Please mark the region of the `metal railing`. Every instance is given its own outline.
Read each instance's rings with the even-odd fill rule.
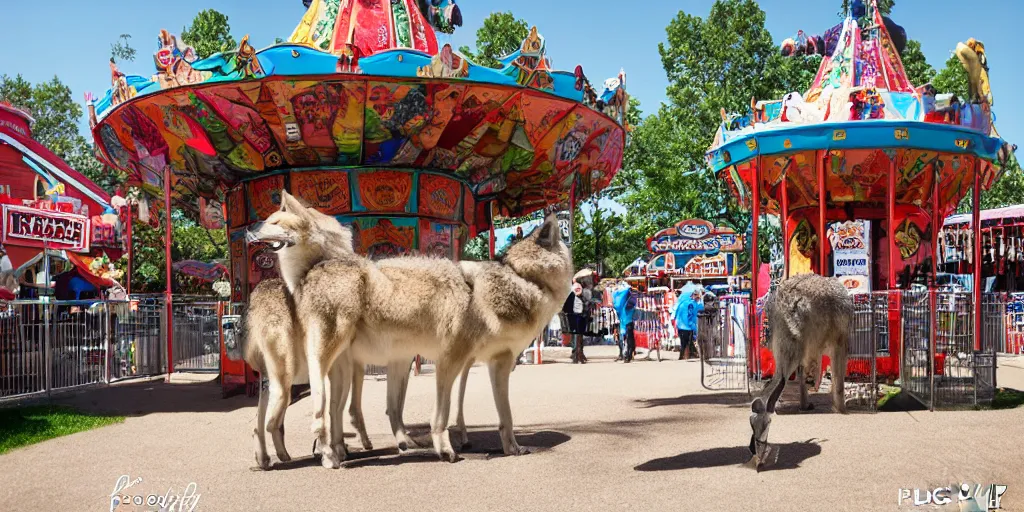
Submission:
[[[0,400],[30,397],[115,381],[123,378],[162,373],[166,367],[160,358],[160,335],[163,331],[163,316],[134,301],[15,301],[0,303]]]

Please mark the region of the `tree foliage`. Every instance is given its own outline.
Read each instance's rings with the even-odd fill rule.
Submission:
[[[956,95],[959,99],[966,100],[969,98],[969,78],[967,72],[955,55],[951,55],[947,60],[944,67],[934,77],[931,82],[939,94],[947,93]]]
[[[895,0],[877,0],[878,8],[882,15],[889,15],[895,5]],[[845,16],[845,14],[848,10],[850,0],[842,0],[841,9],[839,13],[841,16]],[[872,0],[864,0],[865,4]]]
[[[915,86],[923,85],[932,81],[936,74],[935,70],[927,61],[925,56],[922,51],[920,42],[910,38],[904,51],[900,56],[910,83]]]
[[[529,33],[529,26],[525,20],[515,17],[510,11],[504,12],[493,12],[485,19],[483,25],[477,31],[476,48],[475,52],[466,46],[459,47],[459,51],[473,62],[479,65],[492,68],[501,68],[500,59],[518,50]]]
[[[238,44],[232,36],[227,16],[213,9],[206,9],[197,14],[190,25],[182,29],[181,38],[184,43],[195,48],[198,58],[202,59],[221,52],[231,51],[237,49]]]
[[[130,44],[131,34],[121,34],[115,42],[111,44],[111,60],[114,61],[129,62],[134,61],[136,55],[136,51]]]

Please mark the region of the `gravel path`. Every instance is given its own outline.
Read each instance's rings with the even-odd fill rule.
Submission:
[[[80,394],[65,401],[86,409],[113,411],[132,416],[121,424],[53,440],[0,456],[0,510],[107,510],[116,479],[124,473],[143,481],[125,492],[180,493],[193,481],[200,496],[196,510],[317,510],[376,511],[424,509],[445,511],[770,510],[896,511],[899,487],[929,489],[962,481],[1010,485],[1002,501],[1005,510],[1024,510],[1024,409],[1005,411],[923,412],[838,415],[784,412],[774,420],[770,439],[782,447],[778,466],[760,473],[738,466],[748,458],[749,412],[745,395],[701,389],[698,363],[674,361],[616,364],[599,356],[610,353],[607,347],[588,347],[592,363],[581,366],[560,363],[519,367],[512,375],[512,402],[518,440],[534,452],[522,457],[501,457],[496,414],[485,368],[472,369],[467,394],[467,415],[473,446],[457,464],[440,463],[431,453],[396,455],[384,412],[385,381],[368,379],[364,391],[367,426],[376,450],[368,455],[357,451],[343,469],[330,472],[310,460],[310,401],[303,397],[287,412],[286,439],[294,461],[268,472],[254,471],[252,434],[256,400],[243,397],[221,399],[216,384],[176,377],[175,383],[138,382]],[[425,443],[435,387],[432,375],[411,378],[406,418],[418,439]],[[1024,383],[1024,364],[1018,359],[1000,368],[1000,384]],[[818,394],[819,411],[827,407],[829,397]],[[356,451],[358,440],[349,436],[349,447]]]

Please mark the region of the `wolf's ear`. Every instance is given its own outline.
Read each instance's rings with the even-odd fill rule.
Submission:
[[[556,247],[561,235],[558,224],[557,217],[553,214],[549,214],[544,223],[539,230],[537,242],[539,246],[549,249]]]
[[[300,216],[308,216],[307,211],[308,207],[299,199],[287,192],[286,190],[282,189],[281,194],[281,211],[283,211]]]

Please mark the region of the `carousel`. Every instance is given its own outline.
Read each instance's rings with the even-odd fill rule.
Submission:
[[[920,345],[924,355],[935,360],[935,373],[942,373],[942,357],[949,352],[966,352],[965,358],[982,349],[980,329],[972,330],[970,347],[944,346],[937,313],[938,237],[943,221],[969,193],[973,193],[973,227],[977,241],[979,193],[995,181],[1016,148],[1001,139],[993,124],[993,100],[988,81],[988,64],[983,43],[972,39],[957,46],[956,53],[971,78],[970,98],[957,98],[939,94],[928,83],[917,88],[909,82],[900,58],[900,47],[890,35],[891,22],[882,18],[875,1],[852,0],[845,19],[818,44],[826,53],[812,85],[805,93],[792,92],[777,102],[751,102],[752,109],[743,115],[726,115],[707,154],[708,164],[758,220],[764,213],[781,216],[786,276],[809,271],[829,276],[845,273],[852,292],[879,291],[885,308],[866,332],[883,329],[889,337],[866,360],[850,359],[847,374],[863,374],[870,365],[881,377],[899,378],[904,329],[919,328],[907,341]],[[923,288],[924,325],[903,321],[902,293],[884,293]],[[771,354],[756,335],[751,342],[750,367],[762,376],[772,373]],[[966,298],[971,325],[981,325],[981,288],[975,285]],[[759,222],[752,222],[751,253],[755,268],[758,260]],[[756,314],[750,314],[748,332],[762,332]],[[981,245],[973,245],[974,261],[980,261]],[[751,313],[755,313],[759,301],[751,301]],[[974,266],[975,284],[982,267]],[[752,288],[761,291],[756,274]]]
[[[193,50],[165,31],[160,33],[155,76],[126,75],[112,65],[112,89],[90,103],[92,131],[103,161],[128,172],[146,190],[163,194],[165,205],[173,201],[223,201],[230,238],[230,277],[233,301],[243,302],[258,281],[276,275],[276,257],[268,247],[245,244],[245,228],[276,210],[283,189],[353,227],[357,251],[378,258],[417,252],[457,259],[467,239],[492,228],[492,216],[522,217],[553,204],[570,204],[607,186],[621,165],[626,133],[625,74],[606,81],[603,90],[594,89],[579,65],[573,72],[553,71],[542,35],[533,27],[519,49],[504,59],[501,70],[478,66],[457,53],[449,44],[439,45],[434,30],[450,33],[462,20],[451,0],[427,3],[405,0],[372,3],[313,0],[289,40],[257,51],[244,36],[237,50],[197,60]],[[225,358],[225,386],[253,383],[251,370]]]

